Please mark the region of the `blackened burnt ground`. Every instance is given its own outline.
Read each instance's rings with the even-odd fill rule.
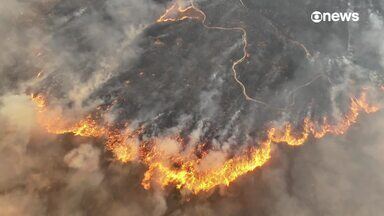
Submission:
[[[152,24],[139,37],[139,47],[144,51],[131,66],[120,68],[121,72],[93,94],[93,98],[102,98],[108,105],[117,99],[117,103],[114,107],[118,122],[135,122],[145,126],[147,136],[160,136],[167,133],[168,129],[176,127],[182,135],[188,136],[195,128],[203,127],[202,141],[209,142],[214,139],[224,142],[231,138],[238,143],[244,143],[249,135],[256,137],[270,121],[285,119],[298,124],[307,116],[320,121],[324,115],[333,114],[335,105],[344,113],[348,107],[350,96],[359,93],[359,87],[371,81],[369,77],[377,73],[355,59],[365,49],[359,46],[359,32],[364,31],[364,24],[368,11],[376,2],[360,2],[348,6],[348,1],[331,1],[315,2],[297,1],[293,2],[281,1],[244,1],[246,8],[237,1],[198,2],[198,5],[208,16],[206,23],[208,26],[241,27],[247,31],[247,59],[236,67],[237,77],[244,85],[249,96],[267,103],[268,106],[247,100],[239,84],[235,82],[234,75],[231,69],[233,62],[242,57],[243,44],[241,31],[209,29],[205,28],[199,20],[188,20]],[[310,15],[314,10],[333,11],[346,11],[352,8],[361,13],[361,23],[327,23],[315,24],[311,22]],[[344,86],[342,91],[331,93],[331,87]],[[353,79],[353,85],[345,84],[345,79]],[[359,75],[355,75],[357,69],[363,70]]]

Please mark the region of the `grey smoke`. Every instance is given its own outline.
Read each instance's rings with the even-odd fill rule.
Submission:
[[[111,154],[105,150],[100,140],[75,137],[71,135],[50,136],[36,122],[36,110],[26,94],[37,92],[47,95],[52,107],[61,109],[67,117],[78,118],[92,111],[99,105],[111,106],[105,121],[118,125],[128,122],[134,127],[144,126],[145,132],[141,140],[178,134],[188,139],[189,150],[203,141],[216,150],[202,161],[202,169],[220,164],[225,158],[227,152],[235,152],[239,145],[255,145],[255,139],[268,123],[288,121],[298,124],[306,116],[316,121],[326,114],[336,120],[344,113],[351,93],[357,94],[361,87],[377,88],[383,84],[384,51],[383,2],[375,0],[369,1],[265,1],[243,0],[245,7],[238,1],[196,1],[208,16],[207,24],[214,26],[243,26],[247,28],[250,55],[244,63],[238,66],[239,76],[252,96],[268,103],[271,108],[245,100],[240,88],[234,81],[231,69],[232,62],[241,56],[241,33],[233,31],[207,30],[196,19],[171,23],[153,24],[170,2],[162,1],[109,0],[105,1],[69,0],[30,1],[12,0],[0,4],[0,96],[0,215],[223,215],[379,215],[383,210],[381,199],[384,192],[382,129],[383,114],[363,115],[360,123],[353,127],[349,133],[340,137],[328,137],[320,141],[312,140],[303,147],[293,149],[282,145],[274,146],[273,159],[264,167],[240,178],[228,188],[222,187],[201,196],[191,196],[187,191],[155,188],[151,191],[144,190],[140,184],[145,167],[139,164],[122,164],[114,160]],[[356,9],[361,15],[359,24],[333,23],[312,24],[308,16],[314,9],[335,10]],[[161,148],[171,154],[181,151],[173,141],[163,142]],[[303,43],[313,56],[308,59],[299,43]],[[292,107],[288,106],[292,99],[295,103]]]

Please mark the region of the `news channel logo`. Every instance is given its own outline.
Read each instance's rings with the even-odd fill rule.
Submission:
[[[355,12],[332,12],[334,13],[326,12],[314,11],[313,13],[312,11],[311,18],[312,22],[316,23],[327,22],[358,22],[360,19],[359,13]]]

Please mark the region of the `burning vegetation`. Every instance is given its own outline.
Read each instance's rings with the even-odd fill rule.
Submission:
[[[164,188],[165,186],[173,185],[180,189],[186,189],[196,194],[200,192],[208,191],[219,185],[228,185],[239,177],[264,165],[271,157],[271,144],[286,144],[292,146],[299,146],[304,144],[310,137],[321,138],[328,134],[335,135],[342,135],[357,121],[358,117],[361,113],[373,113],[378,111],[379,107],[374,105],[370,105],[367,100],[367,94],[364,90],[358,98],[351,98],[349,110],[339,121],[334,124],[327,123],[327,116],[322,123],[317,124],[308,118],[304,119],[299,129],[295,129],[295,126],[290,123],[283,123],[282,126],[276,126],[266,129],[265,138],[259,138],[260,142],[257,147],[248,147],[237,153],[237,155],[227,159],[224,163],[214,169],[202,170],[199,169],[199,164],[204,157],[197,157],[196,152],[190,152],[187,154],[180,152],[170,155],[162,152],[158,145],[162,138],[153,139],[139,144],[140,131],[130,132],[129,128],[119,129],[104,125],[95,121],[89,116],[71,126],[61,122],[62,117],[57,116],[53,119],[47,119],[51,114],[47,107],[46,99],[40,95],[31,96],[35,103],[39,114],[38,118],[41,125],[50,133],[59,134],[71,133],[77,136],[102,138],[106,140],[105,145],[107,150],[112,151],[116,159],[124,163],[132,161],[138,161],[145,164],[148,168],[144,176],[142,184],[145,189],[151,188],[151,184],[157,184]],[[181,139],[170,139],[166,141],[176,142],[180,146],[184,145]],[[211,152],[204,152],[207,155]]]
[[[366,192],[370,207],[384,186],[380,172],[365,167],[382,162],[379,151],[372,150],[363,136],[359,140],[356,131],[381,139],[374,134],[383,126],[378,123],[367,129],[363,128],[373,121],[366,114],[381,115],[384,86],[383,63],[377,59],[383,54],[382,45],[371,40],[384,35],[383,14],[371,0],[347,5],[345,1],[327,2],[310,1],[290,3],[283,0],[277,2],[245,0],[226,1],[168,0],[114,0],[74,1],[54,0],[42,3],[23,3],[20,10],[7,10],[9,26],[18,25],[0,46],[11,55],[4,59],[0,55],[0,63],[5,63],[4,71],[28,71],[28,76],[4,75],[4,93],[0,87],[0,117],[6,130],[0,133],[0,168],[6,177],[0,177],[0,212],[4,209],[16,215],[25,215],[38,199],[37,215],[98,215],[249,215],[254,213],[265,215],[310,215],[329,214],[323,210],[346,197],[350,200],[344,204],[345,211],[329,211],[337,215],[358,212],[350,209],[350,203],[363,203],[353,193]],[[370,25],[340,23],[315,25],[305,21],[306,13],[319,5],[329,8],[365,8],[370,17],[360,12]],[[2,206],[3,200],[17,200],[21,193],[21,211],[10,202]],[[342,195],[330,198],[329,191]],[[6,48],[19,42],[18,49]],[[360,160],[357,148],[365,155]],[[358,188],[359,184],[375,186]]]
[[[141,185],[146,189],[150,189],[153,184],[161,187],[174,186],[179,189],[185,189],[196,194],[202,192],[209,191],[220,185],[228,185],[239,177],[260,167],[267,163],[272,156],[272,144],[286,144],[290,146],[301,146],[312,137],[318,139],[328,135],[342,135],[355,123],[361,113],[372,113],[378,111],[380,107],[369,104],[367,97],[368,91],[364,89],[358,97],[351,97],[349,108],[345,114],[330,123],[329,117],[324,116],[321,122],[312,121],[310,117],[305,117],[300,124],[296,125],[288,122],[278,123],[265,127],[265,132],[259,137],[255,138],[258,144],[243,147],[235,152],[223,152],[219,149],[212,148],[204,149],[198,153],[196,149],[182,148],[186,145],[181,134],[176,133],[168,137],[143,139],[144,129],[131,130],[128,125],[117,127],[103,122],[103,113],[99,110],[95,113],[89,115],[77,122],[69,121],[57,111],[50,108],[46,97],[41,94],[33,94],[31,99],[35,102],[38,112],[38,119],[40,124],[47,132],[55,134],[63,134],[70,133],[76,136],[100,138],[105,140],[105,147],[114,154],[116,160],[126,163],[133,161],[145,164],[147,168]],[[247,57],[247,33],[245,29],[240,27],[213,27],[206,24],[206,15],[191,1],[184,5],[181,1],[173,3],[156,22],[161,23],[173,22],[191,19],[200,21],[205,28],[219,30],[238,31],[242,32],[243,47],[244,55],[232,63],[233,78],[241,88],[245,99],[251,102],[259,103],[268,107],[267,103],[248,97],[246,86],[238,79],[237,68]],[[227,159],[215,168],[202,169],[201,164],[205,157],[216,152],[224,154]],[[162,149],[159,143],[176,146],[176,150],[170,154]],[[201,147],[208,143],[199,143]]]

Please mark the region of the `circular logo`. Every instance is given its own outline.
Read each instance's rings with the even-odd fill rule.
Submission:
[[[314,23],[318,23],[321,22],[323,17],[322,18],[322,13],[318,11],[314,11],[311,15],[311,19]]]

